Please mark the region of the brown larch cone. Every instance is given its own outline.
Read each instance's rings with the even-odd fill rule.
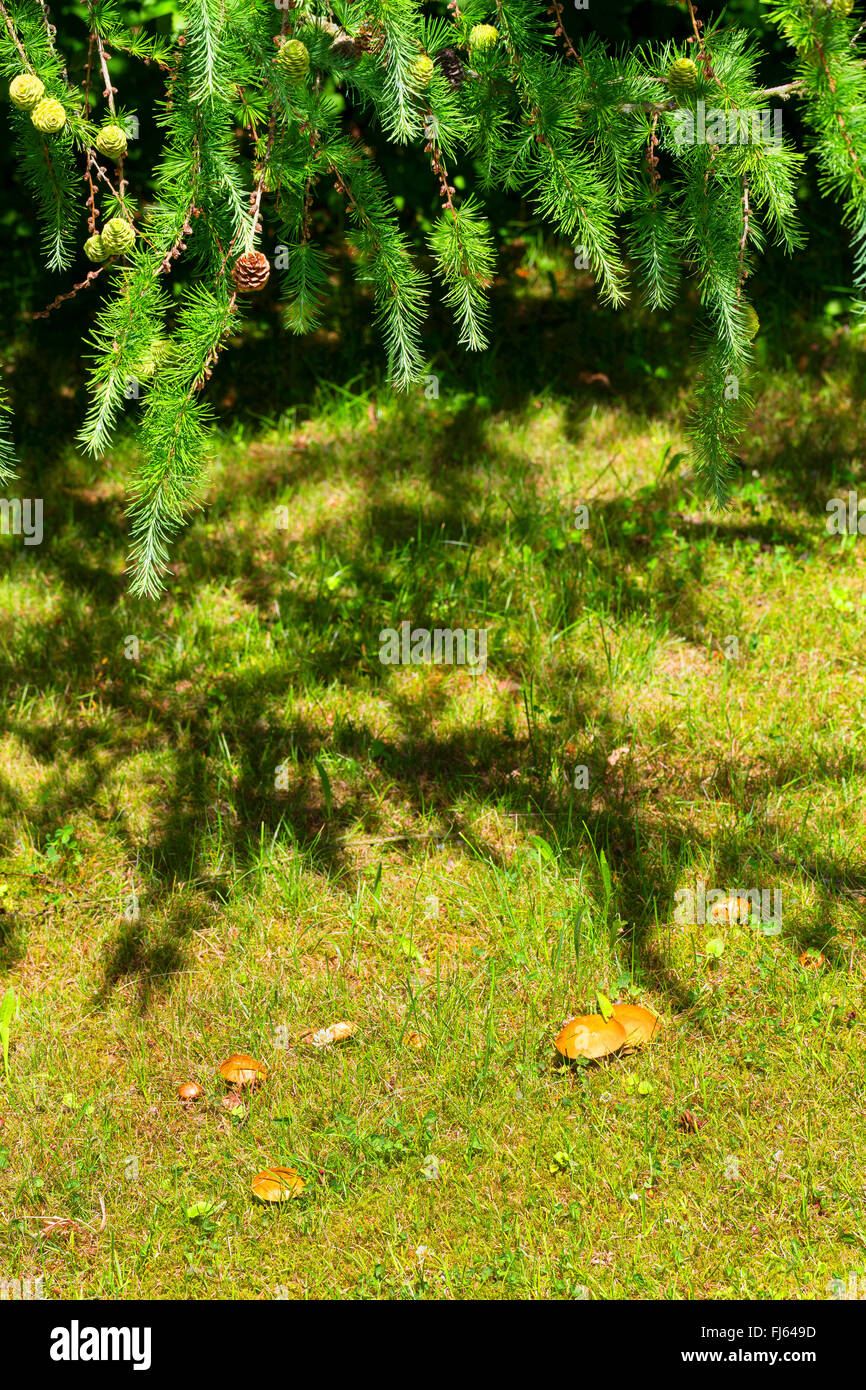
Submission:
[[[330,52],[332,57],[351,64],[357,62],[362,51],[350,35],[344,32],[337,34],[332,43]]]
[[[250,252],[240,256],[232,269],[232,276],[236,289],[240,292],[254,292],[263,289],[269,279],[270,265],[266,256],[260,252]]]

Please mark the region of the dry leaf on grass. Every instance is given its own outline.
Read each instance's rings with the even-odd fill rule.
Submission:
[[[798,959],[802,967],[809,969],[818,969],[826,963],[824,954],[814,948],[808,948],[802,952]]]
[[[608,755],[607,760],[608,766],[613,767],[617,766],[623,756],[627,755],[630,751],[630,745],[624,745],[615,749]]]
[[[50,1237],[67,1232],[71,1234],[76,1232],[92,1236],[100,1235],[104,1230],[107,1222],[107,1217],[103,1198],[99,1194],[99,1200],[101,1211],[101,1220],[98,1226],[94,1226],[76,1219],[65,1217],[41,1215],[22,1218],[26,1221],[35,1221],[41,1224],[41,1236]]]

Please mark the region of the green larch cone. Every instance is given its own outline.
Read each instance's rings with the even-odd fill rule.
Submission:
[[[164,362],[172,347],[170,340],[160,338],[153,341],[149,349],[144,352],[137,366],[137,374],[140,379],[145,380],[152,377],[157,368]]]
[[[108,257],[124,255],[133,249],[135,242],[135,231],[131,224],[121,218],[112,218],[104,226],[101,237],[103,247]]]
[[[95,143],[98,151],[105,156],[116,160],[126,153],[127,147],[127,138],[123,129],[115,124],[109,124],[101,129],[97,134]]]
[[[481,51],[490,50],[497,44],[499,37],[498,31],[494,26],[487,24],[478,24],[471,29],[469,42],[470,48]]]
[[[52,98],[42,98],[31,111],[31,119],[34,126],[43,134],[56,133],[60,131],[66,123],[66,111],[60,102]]]
[[[426,54],[422,54],[412,63],[412,75],[418,87],[425,88],[429,85],[435,70],[433,60]]]
[[[86,241],[83,248],[86,256],[92,263],[102,263],[108,258],[103,243],[102,238],[99,234],[95,234]]]
[[[676,96],[694,92],[696,88],[698,75],[697,69],[692,59],[677,59],[671,66],[668,73],[668,87],[671,95]]]
[[[744,308],[744,315],[745,329],[747,334],[750,339],[754,339],[757,335],[760,329],[760,320],[753,306],[748,303]]]
[[[310,67],[310,57],[307,48],[301,41],[293,39],[282,44],[277,53],[275,60],[276,64],[290,79],[295,81],[300,80],[306,76]]]
[[[43,82],[36,76],[25,72],[14,77],[9,88],[9,97],[13,104],[20,110],[31,111],[43,97],[45,89]]]

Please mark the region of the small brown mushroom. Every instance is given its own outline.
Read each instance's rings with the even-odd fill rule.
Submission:
[[[221,1064],[219,1070],[220,1074],[227,1084],[233,1088],[254,1087],[266,1079],[268,1072],[266,1066],[250,1056],[243,1054],[233,1054]]]
[[[580,1057],[597,1060],[616,1051],[626,1042],[626,1031],[622,1023],[613,1018],[606,1020],[600,1015],[575,1016],[566,1023],[556,1040],[556,1048],[562,1055],[572,1059]]]
[[[751,910],[750,899],[733,896],[715,903],[711,906],[709,915],[712,922],[721,923],[743,923],[748,921]]]
[[[179,1085],[177,1094],[182,1103],[186,1105],[192,1104],[200,1098],[203,1093],[200,1085],[195,1082],[187,1082]]]

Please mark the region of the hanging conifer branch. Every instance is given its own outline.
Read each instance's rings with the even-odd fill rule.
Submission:
[[[100,266],[90,271],[87,276],[70,290],[57,296],[45,309],[34,313],[32,318],[37,319],[49,318],[50,314],[66,302],[77,296],[80,291],[91,288],[95,281],[103,272],[104,267]]]
[[[17,471],[17,459],[10,429],[11,411],[7,396],[4,390],[0,387],[0,482],[4,485],[13,480]]]
[[[78,292],[96,287],[99,298],[90,346],[89,401],[79,443],[94,456],[105,454],[124,411],[137,412],[141,457],[131,508],[133,585],[138,594],[158,593],[174,536],[196,501],[212,424],[206,389],[216,361],[242,322],[244,303],[270,283],[272,266],[264,248],[276,243],[286,326],[300,334],[320,323],[330,288],[328,257],[312,236],[317,201],[332,183],[344,201],[359,274],[369,286],[393,385],[405,389],[426,370],[421,338],[429,288],[377,164],[343,122],[373,117],[389,141],[422,149],[438,183],[441,209],[428,237],[433,267],[463,347],[479,351],[487,342],[487,289],[493,276],[494,244],[480,197],[490,187],[522,191],[550,225],[586,256],[603,300],[622,305],[635,285],[652,308],[671,308],[686,277],[696,283],[702,307],[691,430],[699,478],[717,506],[727,502],[746,414],[757,317],[745,293],[768,237],[793,254],[802,243],[795,192],[805,154],[766,126],[769,102],[797,102],[804,114],[825,192],[837,201],[854,253],[854,283],[866,294],[866,70],[854,0],[761,0],[792,56],[791,79],[767,90],[757,85],[757,48],[736,25],[701,18],[694,0],[681,0],[677,41],[610,53],[595,34],[579,40],[566,34],[562,0],[462,0],[430,7],[419,0],[272,4],[267,0],[178,0],[183,30],[169,43],[128,22],[116,0],[88,0],[90,38],[82,87],[72,82],[45,0],[0,0],[0,67],[9,84],[11,140],[37,208],[46,263],[54,270],[69,268],[78,253],[92,264],[42,312],[58,311]],[[164,78],[164,100],[156,118],[164,144],[148,190],[128,184],[126,105],[111,76],[111,53],[155,66]],[[453,171],[467,157],[482,169],[481,188],[458,199]],[[176,299],[166,292],[167,276],[181,260],[187,278]],[[107,116],[94,123],[91,82],[104,89]],[[0,438],[0,468],[8,457],[7,431]],[[345,114],[328,93],[338,89]]]
[[[548,13],[554,17],[555,22],[554,35],[562,44],[565,55],[570,60],[580,61],[579,55],[570,38],[564,26],[563,17],[563,5],[557,0],[552,0]]]
[[[4,4],[0,3],[0,8],[8,34],[20,58],[22,64],[26,71],[32,74],[34,71],[26,52],[16,32],[14,25],[10,16]]]

